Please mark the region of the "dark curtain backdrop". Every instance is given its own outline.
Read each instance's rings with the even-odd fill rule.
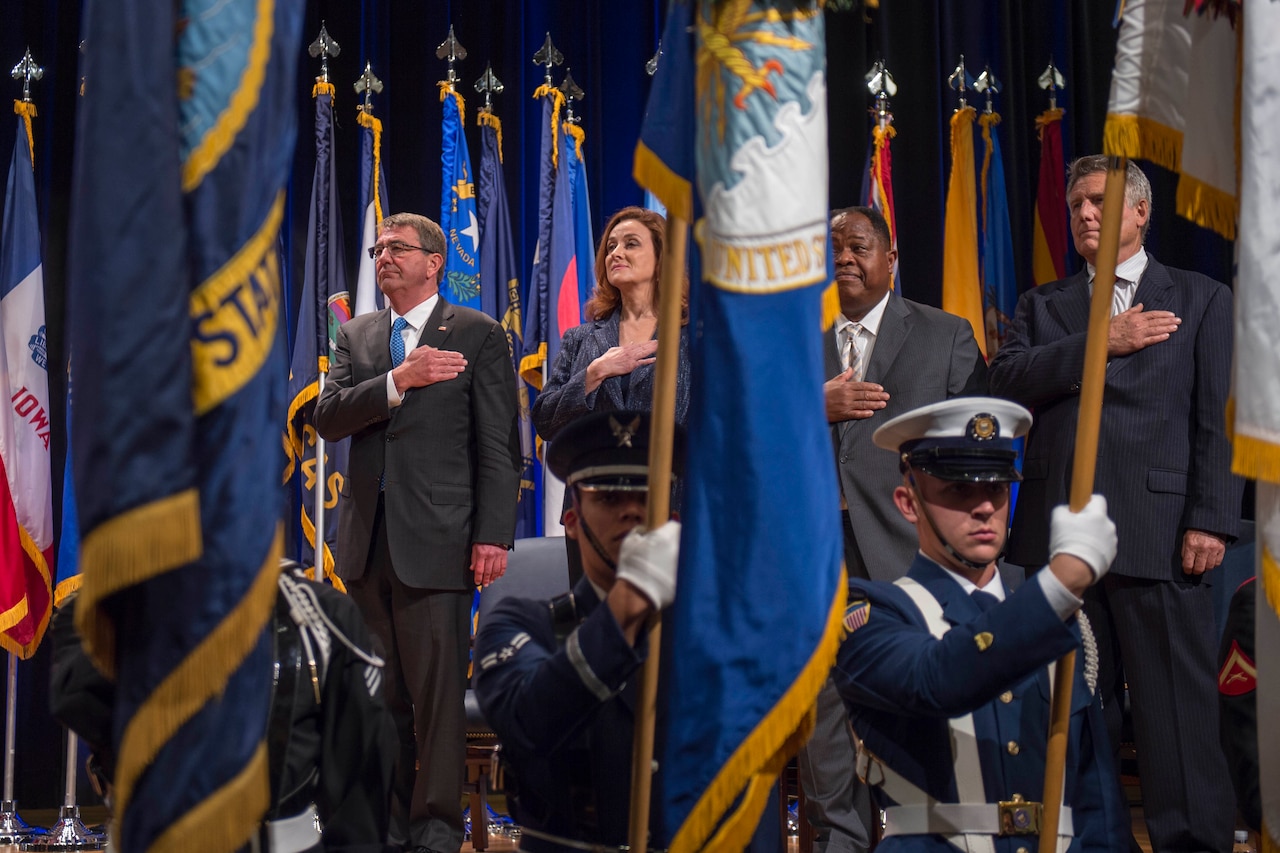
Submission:
[[[595,233],[614,210],[643,200],[631,177],[631,162],[649,84],[643,65],[654,54],[665,11],[665,0],[458,0],[311,0],[305,30],[309,44],[323,20],[343,51],[329,66],[337,91],[337,151],[348,264],[355,270],[358,232],[358,129],[352,84],[368,60],[387,87],[375,100],[375,113],[384,123],[383,153],[391,208],[438,216],[440,193],[440,107],[436,85],[446,67],[434,54],[451,25],[470,55],[457,67],[467,105],[467,130],[474,167],[480,150],[473,116],[481,103],[472,86],[489,62],[507,88],[494,102],[504,130],[505,170],[521,269],[530,269],[535,237],[539,105],[530,98],[543,75],[531,60],[549,31],[566,62],[553,73],[558,84],[568,68],[587,95],[576,107],[586,133],[585,153]],[[897,80],[894,180],[904,292],[910,299],[940,304],[942,221],[949,162],[947,121],[957,101],[944,82],[962,54],[974,77],[988,64],[1006,88],[996,99],[1021,287],[1030,286],[1030,235],[1039,153],[1033,121],[1047,103],[1034,81],[1052,56],[1066,77],[1064,147],[1067,158],[1099,149],[1115,43],[1110,3],[1062,0],[882,0],[884,8],[827,14],[832,207],[857,203],[871,123],[863,77],[872,62],[883,57]],[[0,0],[0,64],[11,69],[28,46],[47,74],[34,86],[37,190],[42,224],[49,340],[56,367],[50,374],[54,418],[61,424],[68,346],[63,334],[66,241],[77,99],[80,4],[77,0]],[[61,735],[46,713],[48,645],[19,671],[17,796],[25,807],[51,807],[61,803]],[[1231,244],[1172,215],[1175,176],[1144,163],[1154,184],[1157,214],[1147,244],[1160,260],[1230,280]],[[300,281],[313,164],[311,80],[320,69],[299,44],[298,139],[285,238],[290,282]],[[65,441],[54,431],[55,516],[58,511]],[[0,121],[0,151],[7,167],[14,139],[15,117]],[[20,86],[10,81],[9,95],[20,96]]]

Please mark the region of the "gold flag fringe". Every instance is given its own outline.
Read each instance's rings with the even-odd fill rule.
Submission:
[[[1175,205],[1178,214],[1202,227],[1212,230],[1229,240],[1236,239],[1237,215],[1237,200],[1232,194],[1185,173],[1180,176],[1176,192]]]
[[[671,853],[691,853],[704,849],[717,850],[744,849],[753,834],[773,781],[785,763],[810,736],[814,723],[816,698],[829,673],[844,633],[842,623],[846,600],[847,575],[842,568],[824,631],[812,656],[779,701],[727,760],[703,793],[675,835],[670,848]],[[742,797],[737,810],[720,821],[741,793]]]
[[[637,184],[647,189],[662,202],[669,214],[689,223],[692,219],[692,183],[670,169],[660,157],[641,142],[636,147],[633,164],[633,176]]]
[[[1106,154],[1116,156],[1122,155],[1132,159],[1144,159],[1174,171],[1181,172],[1181,152],[1184,134],[1144,116],[1112,114],[1108,113],[1104,127],[1103,150]]]
[[[148,853],[171,853],[176,850],[185,853],[223,853],[245,847],[254,837],[270,805],[270,792],[267,749],[264,741],[259,746],[245,767],[228,783],[182,815],[157,838],[148,849]]]
[[[283,524],[277,524],[275,534],[254,580],[239,603],[161,682],[139,707],[126,725],[121,741],[114,782],[117,814],[126,814],[137,782],[163,746],[212,699],[224,691],[231,674],[241,665],[257,643],[260,634],[268,623],[275,603],[283,544]],[[263,813],[244,815],[256,825]],[[223,819],[231,822],[231,816],[223,814]],[[77,617],[83,611],[77,606]]]
[[[198,491],[191,488],[118,514],[93,529],[82,539],[81,562],[83,577],[81,599],[76,607],[75,622],[84,647],[96,666],[109,678],[114,678],[116,649],[114,625],[99,608],[105,599],[125,588],[145,581],[192,562],[203,554]]]

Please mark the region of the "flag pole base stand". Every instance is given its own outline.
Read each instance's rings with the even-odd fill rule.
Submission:
[[[75,805],[61,807],[60,819],[49,829],[48,834],[36,838],[32,838],[22,843],[21,851],[77,851],[104,850],[106,843],[105,836],[89,831],[80,818],[79,806]]]
[[[10,845],[19,844],[30,836],[33,830],[17,813],[17,804],[15,800],[0,800],[0,845]]]

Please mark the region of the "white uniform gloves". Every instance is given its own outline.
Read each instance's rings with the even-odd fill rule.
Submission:
[[[1067,505],[1058,506],[1052,510],[1049,549],[1051,559],[1061,553],[1072,555],[1085,562],[1091,568],[1095,583],[1107,573],[1116,555],[1117,549],[1117,537],[1115,525],[1107,514],[1106,498],[1095,493],[1080,513],[1072,513]]]
[[[672,603],[675,594],[680,532],[681,525],[672,519],[653,531],[644,532],[639,528],[632,530],[622,542],[616,575],[618,580],[625,580],[637,589],[659,610]]]

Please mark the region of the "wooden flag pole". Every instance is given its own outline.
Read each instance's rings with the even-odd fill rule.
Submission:
[[[1069,505],[1072,512],[1080,512],[1089,501],[1093,491],[1107,359],[1108,339],[1121,223],[1125,205],[1127,157],[1111,157],[1105,184],[1101,226],[1082,377]],[[1043,793],[1043,820],[1040,831],[1039,853],[1057,853],[1059,824],[1062,806],[1076,653],[1071,650],[1056,663]]]
[[[660,275],[662,285],[658,310],[658,347],[656,356],[654,390],[651,414],[647,515],[647,529],[654,530],[669,519],[675,416],[676,381],[678,370],[682,299],[688,224],[684,219],[668,213]],[[642,672],[633,741],[630,820],[628,836],[630,851],[647,850],[657,692],[661,639],[661,613],[654,613],[648,624],[648,649]]]

